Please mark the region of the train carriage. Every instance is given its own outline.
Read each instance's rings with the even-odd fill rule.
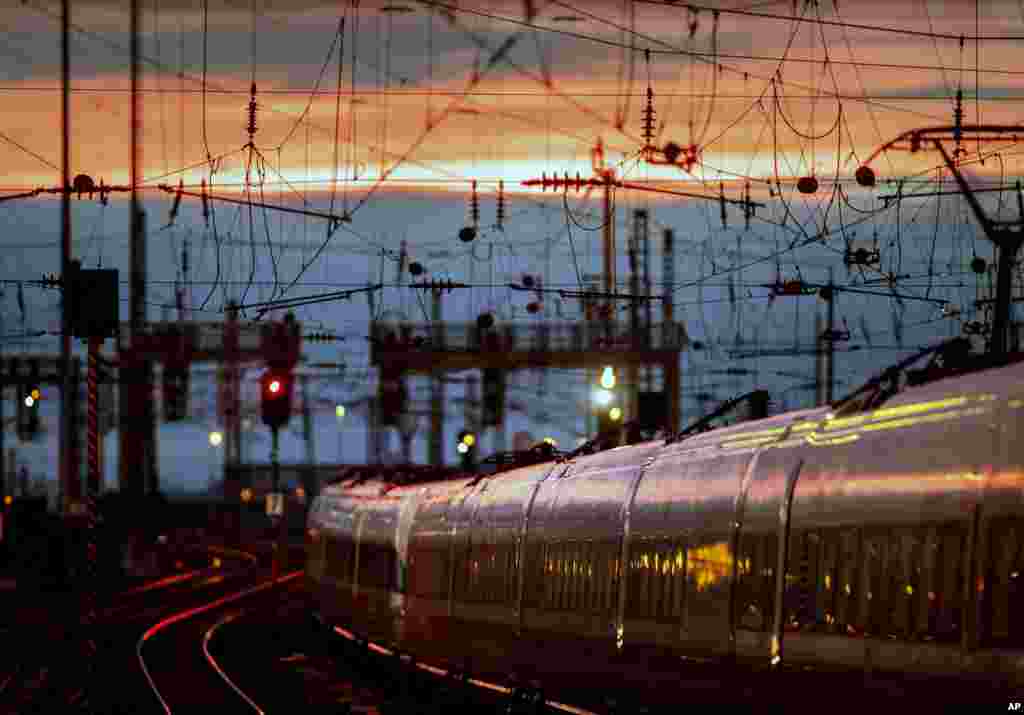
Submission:
[[[925,680],[928,694],[956,700],[999,699],[1024,686],[1024,621],[1019,612],[1024,546],[1024,365],[1018,364],[911,387],[868,409],[854,404],[779,415],[666,443],[657,441],[496,474],[358,496],[342,485],[326,489],[311,517],[310,528],[335,534],[310,550],[310,582],[328,619],[379,637],[428,660],[471,667],[495,677],[511,673],[542,681],[549,689],[638,690],[652,702],[731,701],[757,693],[784,701],[795,676],[857,694],[865,682],[899,694]],[[381,627],[381,609],[351,598],[354,589],[331,575],[366,557],[388,562],[391,617],[403,626]],[[355,553],[321,543],[348,538]]]

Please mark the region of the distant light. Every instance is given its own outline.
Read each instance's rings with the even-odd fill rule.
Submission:
[[[35,401],[35,400],[31,395],[27,395],[24,400],[24,402],[25,406],[30,408],[34,405]]]
[[[458,453],[463,455],[468,453],[470,448],[465,442],[461,442],[457,445],[457,449]]]
[[[545,437],[543,440],[544,443],[552,446],[557,447],[558,445],[557,441],[554,438],[550,437]]]
[[[306,495],[303,486],[297,486],[294,492],[296,497],[300,500],[304,500]]]
[[[475,443],[475,435],[472,433],[466,433],[462,438],[461,443],[467,447],[472,447]]]
[[[613,421],[619,421],[622,417],[622,411],[620,407],[614,407],[609,410],[609,418]]]
[[[616,378],[614,370],[612,366],[606,366],[603,370],[600,380],[601,386],[607,390],[610,390],[614,388],[616,384]]]
[[[6,506],[10,506],[13,500],[11,495],[5,495],[4,498],[4,503]]]
[[[251,489],[245,486],[240,493],[240,497],[242,502],[247,503],[252,500],[253,494]]]
[[[33,388],[35,389],[32,389],[30,394],[33,399],[37,401],[41,399],[41,393],[39,389],[37,388]]]
[[[277,394],[281,389],[281,384],[280,380],[275,379],[271,380],[268,386],[269,391],[273,394]]]
[[[611,404],[615,396],[608,390],[602,389],[594,392],[594,400],[597,405],[601,407],[605,407]]]
[[[346,413],[346,409],[344,405],[336,405],[335,411],[336,417],[340,418],[344,418]]]
[[[223,440],[223,436],[221,432],[217,431],[214,431],[209,433],[209,442],[211,446],[216,447],[220,446]]]
[[[218,557],[214,557],[212,561],[212,566],[215,568],[220,568],[221,566],[221,559]]]

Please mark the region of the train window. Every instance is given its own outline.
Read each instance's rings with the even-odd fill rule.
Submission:
[[[589,541],[583,541],[579,543],[577,552],[578,558],[577,569],[578,567],[578,584],[577,605],[581,610],[590,611],[590,606],[589,602],[590,594],[590,554]]]
[[[838,629],[835,618],[836,587],[839,550],[839,535],[837,529],[819,531],[820,541],[818,552],[819,559],[816,571],[815,602],[815,631],[833,633]]]
[[[564,608],[565,589],[565,583],[567,579],[566,545],[563,541],[554,545],[554,556],[555,566],[554,577],[552,580],[553,590],[553,598],[552,607],[556,609],[560,609]]]
[[[578,609],[581,605],[581,601],[583,585],[582,543],[577,541],[572,543],[571,548],[571,578],[569,584],[569,602],[568,607],[574,610]]]
[[[787,629],[794,630],[809,629],[818,623],[817,611],[823,603],[818,599],[818,584],[820,579],[821,555],[823,538],[820,533],[812,531],[791,532],[785,579],[784,602],[784,624]]]
[[[671,562],[672,576],[671,574],[672,588],[671,615],[675,619],[682,615],[684,601],[685,587],[685,544],[682,542],[678,542],[671,547]]]
[[[647,539],[638,539],[630,544],[626,589],[627,587],[626,610],[629,615],[635,617],[645,617],[649,615],[649,591],[650,571],[649,566],[650,560],[651,542]]]
[[[835,610],[836,631],[851,635],[857,635],[863,633],[863,617],[864,611],[860,606],[859,598],[860,590],[860,569],[861,535],[858,529],[848,528],[839,530],[837,537],[838,545],[834,604]]]
[[[867,531],[864,535],[862,553],[863,582],[860,597],[861,610],[866,616],[865,635],[874,636],[885,635],[887,631],[888,599],[886,572],[888,539],[885,532],[879,531]]]
[[[1017,648],[1024,646],[1024,622],[1020,610],[1024,594],[1022,571],[1024,571],[1024,520],[1013,518],[1004,518],[992,521],[988,535],[989,554],[984,584],[984,612],[988,626],[983,633],[987,645]]]
[[[619,544],[612,542],[600,542],[595,545],[595,555],[593,563],[593,567],[596,596],[596,609],[603,612],[611,612],[617,604],[617,585],[614,585],[614,577],[613,572],[620,548]]]
[[[935,640],[947,642],[959,642],[963,613],[962,584],[963,580],[965,529],[959,524],[939,526],[934,535],[934,540],[927,545],[934,552],[926,562],[934,564],[934,571],[925,579],[934,585],[928,594],[929,603],[928,628],[929,636]]]
[[[745,534],[741,533],[738,557],[741,566],[738,570],[737,598],[735,599],[736,621],[739,628],[758,631],[768,631],[771,627],[773,610],[778,538],[774,535]]]
[[[888,596],[888,634],[897,638],[908,639],[915,635],[915,628],[917,621],[918,598],[920,590],[920,571],[921,555],[919,530],[910,528],[898,528],[890,531],[888,543],[888,564],[886,570],[886,592]]]

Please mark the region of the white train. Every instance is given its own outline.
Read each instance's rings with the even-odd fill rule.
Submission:
[[[307,579],[323,620],[439,664],[452,664],[500,679],[509,674],[597,700],[620,691],[652,704],[816,697],[848,703],[860,693],[922,694],[950,701],[1024,700],[1024,438],[1024,363],[910,387],[872,408],[872,394],[835,411],[816,408],[707,432],[672,442],[651,442],[497,474],[414,486],[344,482],[325,488],[309,512]]]

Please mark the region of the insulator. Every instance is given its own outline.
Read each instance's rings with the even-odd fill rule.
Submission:
[[[958,146],[960,145],[962,138],[962,126],[963,114],[964,114],[962,106],[963,100],[963,94],[962,89],[958,88],[956,98],[954,112],[954,126],[953,133],[954,139]]]
[[[971,263],[971,270],[977,274],[982,274],[986,272],[987,266],[985,259],[975,256]]]
[[[466,243],[471,242],[476,238],[476,229],[471,226],[467,226],[462,228],[459,232],[458,237],[461,241]]]
[[[750,220],[754,212],[750,197],[750,184],[748,181],[745,186],[744,217],[745,215],[745,229],[749,231],[750,225]]]
[[[499,229],[503,229],[503,224],[505,216],[505,202],[503,190],[503,181],[499,179],[498,188],[497,211],[496,224]]]
[[[183,180],[179,178],[179,186],[170,210],[168,225],[173,224],[177,216],[181,204],[183,187]]]
[[[205,178],[201,180],[202,214],[207,226],[209,226],[209,205],[206,187],[207,187]]]
[[[521,282],[524,287],[529,288],[533,288],[535,283],[533,275],[528,274],[524,274]]]
[[[250,101],[248,107],[248,120],[247,131],[251,142],[253,137],[257,130],[256,121],[257,104],[255,99],[256,93],[256,86],[254,81],[251,85],[251,90]]]
[[[723,228],[727,228],[727,223],[726,204],[724,194],[724,183],[720,183],[720,215]]]
[[[418,276],[424,274],[424,268],[422,264],[415,261],[409,264],[409,271],[412,276]]]
[[[479,222],[479,203],[477,191],[477,184],[476,180],[472,180],[472,186],[470,204],[470,216],[472,225],[477,226]]]
[[[797,183],[797,188],[800,193],[807,194],[814,194],[818,190],[819,184],[815,176],[804,176],[799,179]]]
[[[654,136],[654,123],[655,111],[653,107],[653,91],[651,87],[647,87],[647,104],[643,114],[643,122],[642,127],[644,140],[646,145],[650,146]]]
[[[855,179],[858,185],[865,187],[874,187],[876,180],[875,173],[869,166],[864,165],[859,167],[855,172]]]

